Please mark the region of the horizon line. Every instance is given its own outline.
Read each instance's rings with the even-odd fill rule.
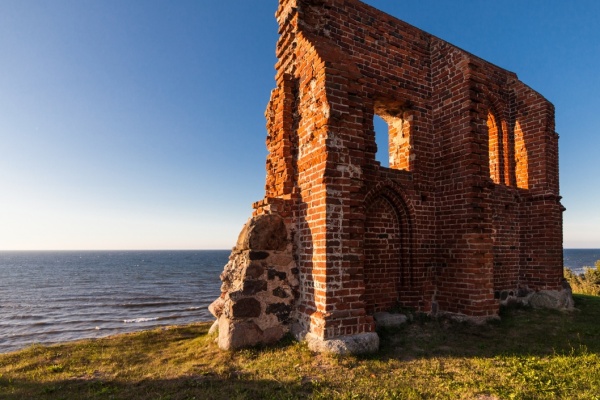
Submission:
[[[177,248],[143,249],[138,249],[132,248],[134,249],[0,249],[0,252],[42,252],[46,251],[51,252],[73,252],[80,251],[84,252],[101,251],[231,251],[231,248],[191,248],[185,249],[181,248]]]
[[[41,252],[45,251],[52,252],[64,252],[71,251],[69,252],[81,251],[85,252],[98,251],[231,251],[231,248],[169,248],[147,249],[134,249],[136,248],[128,249],[118,249],[112,248],[114,249],[0,249],[0,252]],[[566,247],[562,246],[563,250],[600,250],[600,246],[598,247]]]

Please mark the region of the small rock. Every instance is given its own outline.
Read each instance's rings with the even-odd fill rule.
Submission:
[[[259,301],[253,298],[243,298],[233,304],[232,309],[232,316],[235,318],[251,318],[260,316],[261,312],[261,305]]]
[[[288,304],[282,303],[275,303],[273,304],[269,304],[266,310],[266,314],[275,314],[279,321],[287,321],[292,310],[292,306]]]
[[[223,312],[225,304],[224,298],[220,297],[219,297],[209,305],[208,309],[211,314],[217,318],[219,318]]]
[[[218,318],[212,325],[209,330],[208,333],[210,335],[214,334],[218,332],[219,322]]]
[[[354,335],[342,336],[330,339],[322,339],[310,333],[305,336],[309,349],[313,351],[331,353],[343,355],[350,354],[366,354],[378,352],[379,347],[379,336],[374,332],[368,332]]]
[[[251,295],[267,290],[267,283],[266,281],[258,280],[248,280],[243,282],[243,290],[242,294],[246,296]]]
[[[375,320],[377,328],[383,328],[398,327],[407,322],[407,316],[403,314],[392,313],[386,312],[377,312],[373,316]]]

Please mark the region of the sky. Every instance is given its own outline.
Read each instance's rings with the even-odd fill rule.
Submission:
[[[177,0],[1,0],[0,5],[0,250],[194,249],[231,249],[255,202],[264,196],[266,146],[265,109],[275,82],[276,0]],[[559,134],[561,194],[564,207],[564,248],[600,248],[600,136],[598,130],[600,110],[600,3],[596,0],[494,0],[418,1],[366,0],[371,5],[512,72],[556,106],[556,129]]]

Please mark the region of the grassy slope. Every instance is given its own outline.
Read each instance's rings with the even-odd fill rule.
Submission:
[[[506,310],[501,321],[479,326],[443,320],[419,319],[397,331],[383,333],[381,351],[370,357],[339,357],[311,353],[304,344],[289,341],[273,348],[225,352],[218,350],[212,337],[207,335],[208,324],[200,324],[70,343],[50,347],[34,346],[19,352],[0,355],[0,399],[7,399],[265,399],[309,398],[322,399],[368,399],[443,398],[516,399],[561,398],[600,399],[600,297],[576,295],[578,311],[567,313],[543,310]]]

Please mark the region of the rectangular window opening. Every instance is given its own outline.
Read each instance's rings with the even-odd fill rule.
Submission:
[[[374,119],[375,138],[378,150],[376,156],[376,160],[380,162],[382,166],[402,170],[411,170],[411,162],[414,158],[412,151],[412,144],[410,126],[411,119],[408,112],[396,107],[392,108],[376,107]]]

